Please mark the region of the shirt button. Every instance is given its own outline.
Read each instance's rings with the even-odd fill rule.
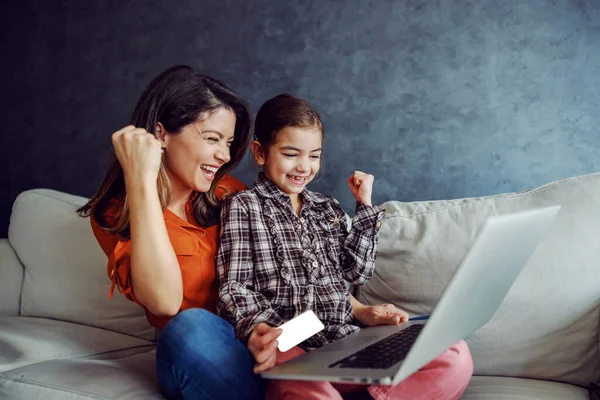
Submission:
[[[303,224],[305,221],[304,217],[301,217],[300,220]]]
[[[376,225],[377,229],[378,228],[381,226],[381,222],[377,222]]]
[[[317,261],[313,261],[312,266],[316,268],[318,267],[318,262]]]
[[[201,230],[200,235],[204,237],[205,236],[207,235],[206,232],[202,231]]]

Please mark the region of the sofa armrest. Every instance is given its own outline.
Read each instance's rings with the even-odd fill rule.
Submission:
[[[18,316],[20,313],[20,300],[23,281],[24,268],[12,247],[7,239],[0,239],[0,316]]]

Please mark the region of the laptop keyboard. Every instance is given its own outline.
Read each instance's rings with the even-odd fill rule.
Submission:
[[[353,354],[330,365],[329,368],[337,367],[342,368],[387,369],[405,358],[425,324],[416,324],[387,337]]]

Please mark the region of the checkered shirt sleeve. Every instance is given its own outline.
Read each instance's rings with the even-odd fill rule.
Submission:
[[[381,221],[384,216],[384,211],[376,206],[369,206],[357,201],[355,214],[352,220],[352,226],[350,230],[344,217],[340,218],[342,229],[340,229],[339,242],[341,250],[340,261],[340,265],[343,277],[347,281],[352,284],[361,285],[365,283],[372,277],[375,266],[375,262],[378,240],[378,233]],[[336,213],[343,216],[345,215],[343,210],[337,201],[333,200],[332,205]]]
[[[271,326],[278,326],[284,322],[280,316],[274,311],[269,301],[260,293],[255,290],[254,281],[266,278],[261,274],[255,275],[252,244],[250,240],[250,222],[248,210],[239,197],[233,197],[224,204],[221,214],[221,240],[217,256],[217,270],[220,287],[217,308],[218,315],[233,323],[237,337],[246,343],[255,326],[263,322]],[[275,263],[272,268],[277,268]]]

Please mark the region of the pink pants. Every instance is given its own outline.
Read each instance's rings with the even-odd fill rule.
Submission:
[[[342,400],[342,394],[357,392],[366,390],[376,400],[428,400],[437,399],[442,400],[459,399],[469,382],[473,372],[473,365],[471,356],[467,345],[464,341],[460,341],[421,369],[394,386],[385,386],[375,385],[371,386],[289,380],[269,380],[267,383],[266,400],[291,399],[317,399],[322,400],[329,399]],[[278,353],[277,365],[305,353],[301,348],[296,347],[284,353]]]

